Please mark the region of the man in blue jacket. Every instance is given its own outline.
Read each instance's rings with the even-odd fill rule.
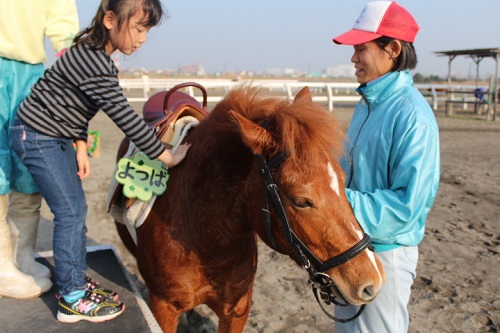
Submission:
[[[385,269],[387,279],[380,293],[372,303],[368,304],[360,317],[349,323],[335,323],[335,332],[389,332],[400,333],[408,331],[409,322],[408,305],[413,281],[415,277],[418,257],[418,245],[424,236],[425,222],[437,192],[440,174],[439,138],[438,128],[433,112],[426,100],[413,85],[413,79],[408,70],[415,68],[417,59],[413,43],[419,28],[411,14],[393,1],[374,1],[367,4],[355,23],[353,29],[333,39],[336,44],[354,45],[354,52],[351,60],[355,65],[357,79],[360,84],[357,91],[362,97],[356,108],[349,128],[345,147],[346,155],[341,164],[346,174],[346,193],[357,219],[366,233],[371,236],[374,248]],[[335,313],[339,317],[352,317],[357,311],[356,307],[336,307]]]

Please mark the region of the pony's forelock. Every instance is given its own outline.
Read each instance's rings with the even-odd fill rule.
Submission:
[[[247,85],[241,85],[232,89],[216,107],[213,112],[218,109],[235,111],[256,123],[261,124],[266,120],[268,121],[268,129],[274,137],[279,137],[282,147],[275,147],[275,150],[286,148],[292,157],[299,156],[303,159],[316,153],[313,149],[322,149],[325,155],[330,155],[337,160],[342,154],[344,133],[337,118],[322,105],[302,99],[295,102],[290,102],[281,98],[261,96],[258,87]],[[271,154],[278,151],[271,151]]]

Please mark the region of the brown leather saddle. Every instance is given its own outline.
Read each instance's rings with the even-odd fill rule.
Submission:
[[[170,141],[175,130],[175,123],[182,117],[190,116],[195,118],[199,121],[203,120],[208,115],[207,106],[207,90],[201,85],[194,82],[185,82],[177,85],[167,91],[154,94],[143,106],[143,117],[150,127],[155,128],[157,136],[162,142],[167,143]],[[203,100],[201,104],[193,97],[186,93],[179,91],[180,88],[193,87],[197,88],[202,92]]]
[[[168,149],[173,148],[169,143],[173,136],[176,130],[175,125],[180,118],[187,117],[194,117],[196,120],[201,121],[208,116],[207,103],[207,91],[203,86],[195,82],[186,82],[177,85],[167,91],[158,92],[150,97],[145,103],[143,107],[143,118],[150,127],[155,130],[157,136]],[[115,204],[128,208],[137,200],[124,197],[122,190],[124,186],[118,183],[109,202],[108,213]],[[201,91],[203,99],[201,104],[193,97],[186,93],[178,90],[191,87],[197,88]],[[116,162],[126,154],[129,146],[129,140],[125,137],[120,144],[117,154]]]

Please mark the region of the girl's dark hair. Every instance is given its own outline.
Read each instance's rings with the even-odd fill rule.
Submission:
[[[90,26],[84,29],[77,34],[73,40],[74,44],[84,43],[88,43],[99,49],[104,49],[109,40],[109,30],[104,26],[103,19],[107,11],[111,11],[115,14],[118,21],[118,28],[121,29],[122,25],[130,20],[138,11],[142,11],[143,16],[141,24],[148,28],[154,27],[160,23],[163,18],[163,9],[160,0],[102,0],[95,16],[92,21]]]
[[[414,69],[417,64],[417,57],[416,52],[412,43],[400,40],[402,45],[402,49],[400,55],[394,60],[395,64],[392,71],[400,71],[408,69]],[[387,45],[395,39],[393,38],[383,36],[378,38],[374,41],[380,48],[384,50]]]

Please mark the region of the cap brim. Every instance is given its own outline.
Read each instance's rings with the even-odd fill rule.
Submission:
[[[333,38],[333,42],[337,44],[353,45],[357,45],[369,42],[374,40],[382,36],[382,35],[370,32],[359,30],[353,29],[340,35],[335,38]]]

